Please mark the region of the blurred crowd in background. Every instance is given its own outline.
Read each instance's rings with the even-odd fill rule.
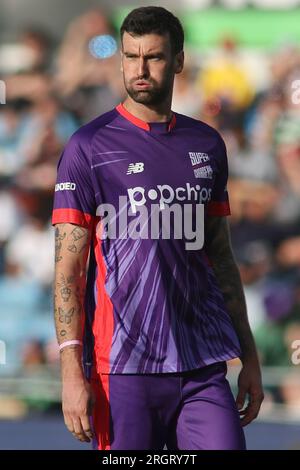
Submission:
[[[270,387],[270,399],[289,404],[300,404],[299,382],[295,389],[294,373],[300,374],[291,361],[293,340],[300,340],[300,104],[294,103],[292,82],[300,78],[300,45],[286,42],[272,50],[246,51],[234,36],[220,34],[219,47],[203,51],[186,49],[186,67],[176,78],[172,110],[206,121],[218,129],[226,142],[230,172],[228,186],[232,214],[230,218],[233,248],[240,270],[245,291],[250,320],[263,366],[291,366],[291,373],[275,387]],[[97,59],[91,55],[87,46],[92,37],[103,34],[111,34],[118,40],[118,33],[108,19],[100,11],[92,10],[73,20],[59,43],[42,30],[35,27],[24,29],[11,45],[2,48],[0,56],[0,78],[6,83],[6,105],[0,105],[0,306],[1,311],[0,338],[6,345],[6,366],[0,365],[0,376],[58,376],[58,350],[55,337],[52,309],[52,291],[54,248],[54,231],[51,225],[51,214],[57,162],[67,140],[79,126],[116,106],[125,96],[118,53],[107,59]]]

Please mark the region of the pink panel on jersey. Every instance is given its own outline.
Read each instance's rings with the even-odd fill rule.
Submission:
[[[65,208],[63,209],[54,209],[52,217],[52,224],[63,223],[71,223],[77,224],[86,228],[90,227],[94,219],[93,215],[88,214],[76,209]]]

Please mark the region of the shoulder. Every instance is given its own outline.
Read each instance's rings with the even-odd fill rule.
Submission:
[[[193,118],[189,116],[178,113],[175,112],[176,119],[179,127],[187,129],[193,129],[201,136],[209,137],[215,140],[217,143],[224,144],[223,138],[222,137],[218,130],[203,121]]]
[[[72,167],[74,171],[80,172],[91,168],[92,163],[91,150],[91,146],[94,138],[105,126],[107,124],[113,121],[116,117],[117,111],[114,109],[101,115],[82,126],[73,133],[65,146],[58,163],[58,168],[68,168]]]
[[[79,128],[71,137],[67,145],[76,148],[76,150],[83,153],[88,157],[90,155],[90,151],[93,140],[95,136],[118,116],[116,109],[115,108],[95,118]]]

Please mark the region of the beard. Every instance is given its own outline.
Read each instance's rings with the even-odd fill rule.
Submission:
[[[125,88],[128,94],[135,102],[147,105],[157,105],[162,103],[168,96],[173,85],[173,73],[169,73],[164,79],[161,85],[159,87],[152,79],[144,79],[150,84],[150,88],[145,90],[139,90],[134,88],[134,84],[137,80],[136,78],[127,84],[124,78],[124,82]]]

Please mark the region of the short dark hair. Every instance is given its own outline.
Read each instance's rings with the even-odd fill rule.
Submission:
[[[169,11],[162,7],[152,6],[148,6],[146,7],[141,7],[134,9],[127,15],[122,24],[120,29],[121,39],[122,40],[124,32],[134,35],[139,36],[152,33],[162,35],[169,33],[172,51],[174,55],[183,50],[184,38],[184,33],[182,25],[177,17],[176,17]]]

